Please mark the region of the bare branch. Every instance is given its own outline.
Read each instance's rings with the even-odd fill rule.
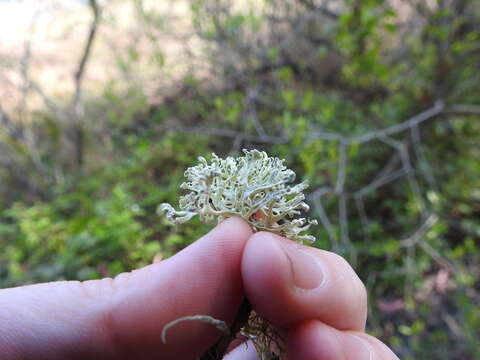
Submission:
[[[337,179],[335,188],[335,192],[338,194],[343,193],[344,189],[345,179],[346,175],[347,157],[346,144],[342,141],[339,146],[339,159],[337,173]]]
[[[25,43],[25,48],[24,53],[20,61],[20,70],[22,77],[23,81],[23,85],[21,90],[22,94],[19,107],[20,118],[22,118],[25,110],[27,106],[27,99],[30,88],[29,77],[29,72],[31,59],[32,55],[31,48],[31,42],[29,38]]]
[[[331,187],[325,186],[324,186],[316,189],[307,196],[308,199],[312,201],[326,194],[334,192],[334,191]]]
[[[412,235],[407,238],[400,241],[401,246],[404,247],[413,246],[417,244],[433,226],[437,223],[439,219],[437,215],[433,213],[428,216],[424,222]]]
[[[54,102],[43,90],[37,83],[30,79],[29,82],[29,87],[40,96],[44,103],[46,107],[60,119],[65,119],[66,115],[63,109]]]
[[[9,136],[10,136],[16,139],[23,138],[24,135],[22,129],[14,124],[13,123],[5,112],[1,106],[0,107],[0,126],[2,127],[8,132]]]
[[[420,188],[418,182],[413,174],[414,170],[410,160],[408,149],[404,142],[400,142],[388,137],[381,137],[380,140],[396,149],[399,153],[402,164],[402,166],[405,171],[409,185],[410,187],[416,203],[417,203],[418,208],[423,215],[426,211],[424,199],[422,198]]]
[[[226,129],[206,127],[194,127],[180,126],[179,125],[160,129],[162,130],[178,132],[183,133],[193,133],[211,135],[228,138],[235,139],[240,138],[242,142],[243,140],[251,142],[258,143],[280,144],[287,143],[290,139],[289,137],[268,135],[266,136],[257,136]]]
[[[363,200],[363,196],[357,196],[359,197],[354,197],[356,207],[360,217],[361,222],[363,227],[363,231],[365,239],[368,243],[371,240],[369,234],[368,230],[368,226],[370,222],[367,215],[364,202]]]
[[[394,134],[401,132],[408,129],[413,126],[417,126],[425,121],[434,117],[438,115],[444,111],[445,107],[442,101],[438,101],[433,107],[405,121],[400,123],[378,131],[371,132],[358,136],[351,137],[348,141],[351,143],[364,143],[376,139],[383,137],[387,137]]]
[[[268,135],[258,118],[257,109],[256,105],[258,94],[258,89],[255,87],[247,90],[246,98],[245,103],[246,101],[246,114],[247,120],[251,121],[257,133],[260,137],[264,137],[268,136]]]
[[[403,176],[407,173],[405,169],[399,169],[373,181],[369,184],[354,193],[354,196],[359,197],[359,196],[363,196],[376,189]]]
[[[238,134],[233,140],[232,144],[232,148],[233,152],[238,153],[241,151],[242,144],[244,140],[244,138],[243,134]]]
[[[389,174],[394,171],[398,164],[400,159],[399,153],[397,152],[393,152],[393,153],[383,168],[377,174],[374,179],[376,180],[381,178]]]
[[[420,167],[428,183],[434,190],[438,191],[438,187],[437,182],[434,177],[432,168],[429,163],[425,156],[421,142],[419,129],[418,125],[416,125],[411,127],[411,131],[412,145],[417,158],[419,162]]]
[[[314,2],[310,0],[298,0],[298,1],[310,10],[313,11],[317,12],[331,19],[336,20],[338,19],[339,15],[324,6],[321,6],[314,4]]]
[[[93,15],[93,19],[91,23],[90,28],[84,50],[79,62],[79,64],[74,76],[75,84],[75,91],[73,99],[72,104],[74,111],[80,111],[80,106],[82,95],[82,82],[85,71],[86,65],[88,61],[90,56],[93,43],[97,32],[98,26],[100,19],[100,10],[96,0],[89,0],[89,4],[91,8]]]
[[[431,257],[440,265],[448,268],[455,269],[456,267],[454,264],[449,261],[444,257],[435,249],[429,244],[425,241],[421,241],[420,240],[419,245],[422,249],[424,251]]]
[[[409,237],[405,239],[400,241],[402,247],[412,248],[417,244],[438,263],[442,266],[455,269],[455,265],[450,262],[446,259],[435,249],[423,239],[427,232],[437,223],[439,219],[436,214],[432,213],[426,219],[422,225]]]
[[[339,215],[340,235],[341,241],[344,247],[347,252],[348,259],[352,266],[355,266],[357,262],[357,253],[356,249],[352,244],[350,240],[348,222],[348,196],[346,193],[342,193],[340,196],[338,203],[339,203]]]
[[[384,138],[401,132],[407,130],[413,126],[417,126],[426,121],[444,112],[445,107],[442,101],[438,101],[433,107],[408,119],[405,121],[391,126],[384,129],[368,132],[364,134],[350,137],[346,137],[337,133],[319,131],[311,131],[306,137],[325,140],[338,141],[342,141],[347,145],[366,143],[375,139]]]
[[[450,112],[470,115],[468,114],[475,115],[479,115],[480,113],[480,105],[465,105],[459,104],[457,105],[453,105],[449,110]]]
[[[344,192],[340,195],[339,204],[339,214],[340,232],[342,243],[347,246],[351,245],[349,236],[348,227],[348,215],[347,200],[347,196]]]
[[[348,143],[348,142],[347,138],[337,133],[332,132],[320,131],[319,131],[315,129],[311,126],[311,128],[306,136],[309,138],[324,140],[333,141],[338,141],[346,143]]]
[[[328,217],[322,204],[322,202],[320,196],[313,198],[313,202],[315,207],[316,212],[329,237],[332,248],[335,249],[338,247],[337,235],[336,234],[333,226]]]

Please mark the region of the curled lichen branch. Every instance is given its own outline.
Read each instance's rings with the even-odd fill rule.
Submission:
[[[198,321],[203,322],[209,324],[213,326],[220,331],[224,333],[224,336],[229,337],[230,335],[230,330],[228,326],[224,321],[216,319],[210,316],[204,315],[194,315],[192,316],[187,316],[180,318],[174,320],[165,325],[163,329],[162,328],[161,339],[162,343],[166,344],[167,343],[166,339],[167,331],[174,326],[182,322],[189,321]]]

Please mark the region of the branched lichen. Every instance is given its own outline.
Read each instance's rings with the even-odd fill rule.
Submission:
[[[210,164],[204,157],[199,157],[199,164],[187,169],[185,173],[187,180],[180,187],[187,192],[179,200],[180,211],[175,210],[170,204],[164,203],[159,206],[159,212],[165,213],[168,220],[175,224],[183,223],[198,215],[201,221],[207,223],[219,222],[224,219],[233,216],[239,216],[246,220],[255,231],[270,231],[299,242],[307,241],[312,242],[316,239],[312,236],[303,234],[312,225],[317,224],[316,220],[312,220],[298,217],[304,211],[308,211],[309,207],[304,201],[305,197],[302,191],[308,187],[306,181],[296,185],[290,185],[295,179],[295,173],[284,166],[284,160],[268,156],[265,152],[254,150],[244,150],[244,156],[237,158],[229,157],[222,159],[214,154]]]
[[[236,158],[230,157],[222,159],[214,154],[210,163],[204,158],[200,156],[198,165],[188,168],[185,173],[187,180],[180,186],[186,193],[179,200],[180,211],[175,210],[169,203],[160,204],[158,211],[165,214],[168,220],[174,224],[181,224],[198,215],[201,221],[207,223],[215,223],[232,216],[238,216],[246,220],[254,231],[269,231],[299,242],[307,241],[313,242],[315,237],[303,233],[312,225],[317,224],[316,220],[301,218],[300,214],[309,210],[303,191],[309,186],[305,182],[295,185],[290,185],[295,179],[295,173],[284,166],[284,160],[270,157],[264,152],[256,150],[244,150],[244,156]],[[173,321],[165,326],[162,337],[165,341],[165,334],[168,329],[180,322],[190,320],[202,321],[215,326],[224,332],[224,337],[200,358],[203,359],[222,359],[228,345],[234,336],[239,332],[253,342],[259,356],[263,360],[279,359],[284,353],[283,339],[268,322],[260,316],[251,312],[251,306],[246,298],[230,329],[224,321],[203,315],[187,316]]]

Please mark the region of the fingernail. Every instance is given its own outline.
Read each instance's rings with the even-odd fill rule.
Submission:
[[[323,270],[319,260],[302,249],[302,246],[289,240],[280,239],[279,242],[280,246],[285,253],[290,263],[294,285],[298,288],[306,290],[310,290],[318,287],[321,285],[325,278]]]
[[[350,349],[347,353],[355,355],[351,359],[349,355],[348,360],[373,360],[373,349],[371,345],[364,339],[359,336],[347,333],[345,337],[343,338],[345,349]],[[354,349],[353,351],[350,350]]]

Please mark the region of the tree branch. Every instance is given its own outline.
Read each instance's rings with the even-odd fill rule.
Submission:
[[[316,5],[313,1],[309,0],[297,0],[303,5],[310,10],[313,11],[317,12],[331,19],[336,20],[338,19],[339,15],[324,6],[320,6]]]
[[[84,130],[82,122],[84,118],[84,107],[82,98],[83,92],[82,84],[86,66],[91,54],[91,49],[97,33],[98,25],[100,18],[100,10],[96,0],[90,0],[89,3],[93,16],[84,50],[79,62],[79,64],[74,76],[75,86],[75,90],[71,106],[71,110],[73,111],[74,125],[74,138],[76,163],[80,171],[83,167]]]
[[[17,126],[15,126],[1,106],[0,107],[0,126],[4,128],[12,138],[18,139],[23,138],[23,132],[21,128]]]
[[[100,18],[100,10],[96,0],[90,0],[89,4],[93,14],[93,19],[91,23],[90,28],[84,50],[79,62],[79,64],[74,76],[75,84],[75,91],[73,99],[72,104],[74,111],[78,111],[80,106],[82,95],[82,83],[85,71],[86,66],[90,56],[92,47],[97,33],[98,25]]]

